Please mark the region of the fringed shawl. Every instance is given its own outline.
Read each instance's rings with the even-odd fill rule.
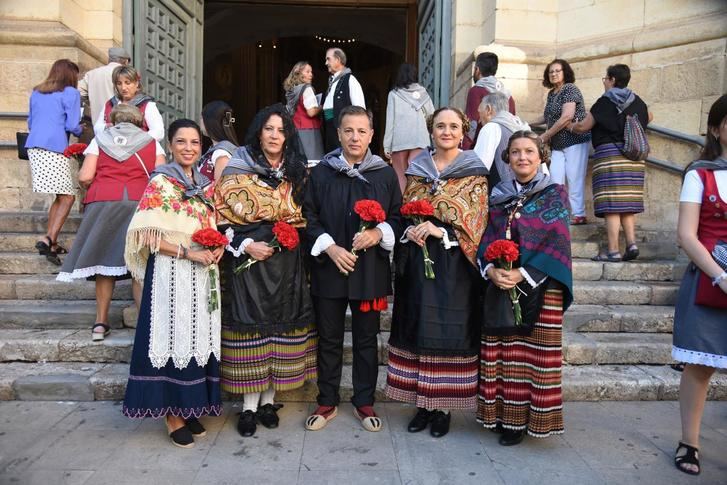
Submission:
[[[190,247],[192,234],[200,229],[211,227],[216,228],[213,209],[199,196],[184,199],[186,187],[179,181],[164,174],[158,174],[152,177],[143,194],[128,228],[126,240],[125,257],[126,265],[135,279],[143,280],[149,255],[158,252],[162,240],[175,245],[179,244]],[[213,194],[213,186],[209,185],[204,191],[204,196],[210,199]]]
[[[448,178],[445,183],[440,183],[432,193],[432,181],[425,178],[408,175],[406,187],[403,198],[403,203],[418,200],[428,200],[434,208],[434,218],[453,227],[460,248],[469,261],[476,266],[475,258],[477,247],[487,224],[488,212],[488,191],[486,175],[469,176],[457,178]]]
[[[568,195],[563,185],[552,184],[542,190],[529,194],[519,211],[520,217],[513,216],[511,228],[513,240],[519,244],[520,253],[519,266],[531,266],[541,271],[560,283],[565,287],[564,312],[573,300],[571,248],[570,240]],[[477,262],[484,268],[488,262],[483,259],[487,247],[494,241],[506,238],[507,221],[513,198],[491,207],[489,224],[477,250]]]

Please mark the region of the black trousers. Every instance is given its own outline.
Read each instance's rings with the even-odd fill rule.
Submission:
[[[324,120],[324,144],[325,152],[328,153],[340,147],[340,142],[338,137],[337,130],[335,125],[335,121],[333,119],[329,120]]]
[[[352,314],[353,359],[352,380],[354,392],[351,402],[357,407],[373,405],[378,373],[378,352],[377,335],[379,331],[380,312],[361,312],[359,308],[360,301],[355,300],[314,297],[313,301],[315,310],[318,335],[318,382],[319,394],[317,400],[318,404],[324,406],[337,406],[340,401],[340,384],[342,372],[346,308],[350,303]]]

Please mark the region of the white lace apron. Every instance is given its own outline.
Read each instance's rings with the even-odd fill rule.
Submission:
[[[220,360],[221,317],[219,308],[211,313],[208,310],[210,283],[208,267],[196,264],[188,260],[156,254],[151,293],[151,328],[149,350],[149,359],[155,368],[163,368],[171,357],[176,368],[184,369],[194,357],[198,366],[205,366],[211,354]],[[219,288],[219,281],[212,282]]]

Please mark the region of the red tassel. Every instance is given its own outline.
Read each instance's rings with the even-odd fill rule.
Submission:
[[[362,300],[360,304],[360,311],[363,312],[369,312],[371,309],[371,302],[367,300]]]
[[[383,297],[379,298],[379,311],[382,311],[387,309],[388,307],[388,300],[386,297]]]

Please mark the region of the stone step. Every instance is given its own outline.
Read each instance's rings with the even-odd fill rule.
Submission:
[[[574,281],[574,303],[582,305],[675,305],[679,282],[653,282],[631,281],[602,281]]]
[[[663,333],[671,333],[673,328],[674,306],[648,305],[585,305],[573,304],[564,315],[564,327],[567,331],[588,332],[609,332],[646,333],[650,332]]]
[[[115,329],[103,342],[93,342],[88,328],[54,329],[50,330],[38,329],[0,329],[0,362],[20,361],[27,362],[129,362],[134,338],[134,329]],[[673,362],[671,358],[671,335],[660,333],[586,333],[564,332],[563,359],[566,363],[577,365],[602,364],[667,364]],[[378,351],[380,364],[388,363],[388,348],[389,332],[383,332],[378,335]],[[352,332],[346,332],[344,338],[343,361],[347,364],[352,362]]]
[[[573,259],[573,280],[578,281],[596,281],[600,280],[623,281],[675,281],[680,280],[687,266],[687,262],[670,260],[634,261],[613,263],[592,261],[588,259]]]
[[[59,300],[63,301],[78,300],[95,300],[95,282],[83,279],[75,280],[71,282],[56,281],[56,275],[0,275],[0,300],[6,299],[15,300]],[[132,300],[131,279],[116,281],[113,297],[116,300]]]
[[[47,226],[47,212],[43,211],[30,211],[26,210],[8,211],[6,207],[4,211],[0,211],[0,233],[12,233],[19,232],[39,234],[45,234]],[[62,228],[62,233],[76,233],[82,219],[82,215],[72,210]]]
[[[15,232],[2,232],[0,235],[0,252],[27,252],[37,254],[35,246],[36,242],[43,233]],[[65,248],[70,249],[76,234],[62,233],[59,238],[58,242]]]
[[[27,252],[0,252],[0,274],[55,274],[59,272],[60,267],[48,261],[45,256],[41,256],[36,251],[35,253]],[[60,255],[61,261],[64,256]]]
[[[128,364],[42,363],[14,363],[0,363],[0,400],[67,401],[122,400],[124,396],[129,370]],[[563,367],[563,396],[565,401],[604,401],[677,400],[680,374],[666,366],[620,365],[608,366],[567,366]],[[276,394],[276,400],[282,402],[314,402],[317,392],[315,383],[309,382],[301,388]],[[708,394],[709,400],[727,400],[727,373],[718,372],[711,379]],[[348,401],[352,395],[351,365],[343,365],[340,395],[343,401]],[[386,367],[379,367],[376,401],[388,401],[384,394],[386,379]],[[227,400],[231,396],[222,396]]]
[[[89,332],[91,327],[95,322],[96,310],[95,301],[82,300],[70,301],[40,301],[18,300],[2,300],[0,304],[0,329],[33,329],[39,330],[50,329],[84,329]],[[113,301],[110,308],[109,317],[109,324],[115,328],[122,328],[122,311],[124,307],[131,305],[131,301]],[[0,334],[5,331],[0,330]]]

